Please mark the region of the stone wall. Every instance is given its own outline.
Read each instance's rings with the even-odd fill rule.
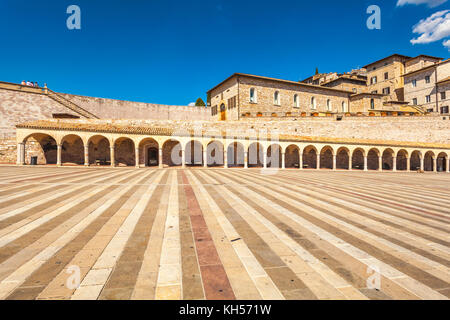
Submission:
[[[368,88],[368,92],[372,92],[376,91],[380,94],[383,93],[383,89],[390,87],[390,94],[384,97],[384,101],[404,101],[403,80],[402,76],[404,73],[404,63],[403,65],[404,58],[398,57],[392,57],[389,59],[385,60],[375,63],[368,68],[367,73]],[[371,84],[371,78],[377,76],[377,84]],[[385,79],[386,72],[388,75],[388,79]]]
[[[209,120],[211,116],[210,109],[205,107],[174,106],[126,101],[111,99],[91,97],[68,94],[61,93],[59,94],[102,119],[145,119],[168,120]]]
[[[28,87],[15,84],[0,82],[0,163],[16,163],[16,154],[15,127],[17,124],[36,120],[53,118],[53,114],[65,114],[84,118],[60,103],[55,101],[44,93],[43,89]],[[167,120],[209,120],[211,116],[210,108],[201,107],[175,106],[153,104],[88,97],[66,94],[60,94],[70,100],[99,117],[103,119],[144,119]],[[78,158],[73,161],[78,162]]]
[[[217,114],[212,115],[212,119],[219,121],[221,120],[221,113],[220,108],[222,104],[225,105],[225,116],[224,114],[226,120],[239,120],[239,101],[236,101],[236,108],[230,109],[228,103],[229,99],[238,96],[238,85],[236,77],[233,77],[225,82],[221,85],[210,92],[211,98],[211,107],[217,109]]]
[[[52,118],[52,114],[59,113],[64,113],[74,115],[78,115],[46,95],[42,94],[33,93],[10,90],[0,88],[0,139],[7,139],[15,136],[15,128],[16,124],[31,121],[42,119]]]
[[[27,91],[28,88],[24,88],[24,91],[4,89],[0,87],[0,163],[16,163],[16,151],[15,126],[20,123],[42,119],[52,118],[54,114],[69,114],[75,116],[79,116],[64,106],[55,101],[44,94]]]
[[[438,94],[439,108],[439,112],[441,112],[441,108],[444,107],[450,108],[450,82],[446,82],[438,85]],[[442,93],[445,92],[445,99],[442,99]]]
[[[415,97],[417,100],[417,104],[421,106],[427,110],[431,109],[436,111],[436,72],[435,67],[427,70],[410,75],[404,76],[404,81],[405,101],[409,102],[412,106],[413,100]],[[431,99],[429,103],[426,100],[426,96],[429,95]],[[417,81],[416,82],[416,87],[413,86],[413,80]],[[429,83],[426,83],[426,77],[429,77]]]
[[[283,113],[290,112],[295,113],[300,111],[309,113],[314,112],[324,112],[328,111],[327,101],[330,100],[330,111],[335,112],[342,112],[342,103],[345,103],[348,109],[349,103],[349,94],[345,92],[330,89],[326,89],[322,87],[302,86],[292,83],[293,84],[261,79],[256,79],[244,77],[240,79],[239,88],[239,101],[241,114],[258,112],[265,113],[271,112],[276,114],[277,112]],[[256,103],[250,103],[250,88],[256,88]],[[274,104],[274,93],[278,90],[280,102],[278,106]],[[299,108],[294,103],[294,95],[297,95],[299,100]],[[311,100],[314,97],[316,101],[316,108],[312,109]]]

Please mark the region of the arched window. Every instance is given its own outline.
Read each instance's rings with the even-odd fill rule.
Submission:
[[[316,109],[316,101],[315,97],[312,97],[311,100],[311,107],[312,109]]]
[[[332,111],[332,108],[331,101],[329,98],[327,101],[327,111]]]
[[[295,94],[294,97],[294,108],[299,108],[299,99],[297,94]]]
[[[250,102],[253,103],[257,103],[257,94],[255,88],[251,88],[250,91]]]
[[[274,104],[276,105],[280,105],[279,92],[277,91],[275,91],[274,96]]]
[[[370,100],[370,109],[373,109],[371,110],[375,109],[375,102],[373,98]]]

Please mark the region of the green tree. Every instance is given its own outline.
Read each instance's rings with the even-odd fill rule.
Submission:
[[[195,106],[202,106],[202,107],[206,106],[204,101],[200,98],[199,97],[196,101]]]

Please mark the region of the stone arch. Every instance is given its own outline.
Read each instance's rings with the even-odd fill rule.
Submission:
[[[263,166],[264,156],[264,148],[260,143],[257,142],[251,143],[248,148],[248,167],[261,167]]]
[[[111,161],[114,161],[115,165],[122,166],[136,166],[135,153],[135,145],[134,141],[130,138],[125,137],[121,137],[116,139],[114,143],[114,158],[116,159],[111,159]]]
[[[325,169],[333,169],[333,159],[334,151],[332,147],[330,146],[326,146],[322,148],[320,154],[320,168]]]
[[[342,169],[347,170],[351,168],[349,168],[350,162],[350,152],[348,148],[344,147],[341,147],[337,150],[336,155],[336,169]]]
[[[84,143],[81,137],[75,134],[68,134],[61,139],[61,164],[67,163],[74,165],[84,165]]]
[[[396,161],[396,166],[397,170],[402,171],[403,171],[407,170],[408,164],[408,153],[406,150],[402,149],[397,152]]]
[[[25,164],[31,164],[31,157],[37,157],[37,165],[56,164],[57,162],[57,144],[56,139],[52,136],[48,134],[42,133],[33,133],[24,138],[23,140],[25,151]]]
[[[286,148],[285,153],[285,167],[288,168],[299,168],[300,164],[300,157],[299,159],[300,152],[300,148],[296,145],[290,145]]]
[[[382,156],[382,169],[385,170],[393,170],[393,158],[395,154],[395,153],[392,149],[388,148],[384,150]]]
[[[163,160],[163,165],[170,166],[181,166],[182,164],[182,148],[181,143],[177,140],[173,139],[169,139],[164,142],[162,146]]]
[[[244,147],[241,143],[237,142],[232,142],[234,143],[230,143],[227,149],[227,162],[229,167],[244,167],[245,159],[245,154]]]
[[[144,138],[140,141],[138,146],[139,150],[139,164],[142,165],[142,164],[147,167],[155,166],[159,166],[159,143],[154,139],[150,137],[146,137],[148,138]]]
[[[379,162],[380,152],[377,148],[373,148],[369,150],[367,154],[367,166],[368,170],[380,170]]]
[[[412,152],[410,158],[410,170],[411,170],[415,171],[420,169],[421,167],[421,161],[422,155],[420,151],[416,150]]]
[[[267,167],[270,168],[281,168],[282,166],[282,149],[280,145],[276,144],[273,144],[268,147],[267,152]]]
[[[424,158],[424,171],[434,171],[434,164],[435,154],[431,151],[429,151],[425,153]]]
[[[207,157],[206,155],[207,166],[213,167],[218,166],[223,166],[224,164],[224,147],[222,143],[223,142],[218,141],[214,140],[216,141],[211,141],[207,146]]]
[[[436,163],[437,165],[437,171],[440,172],[446,172],[448,168],[447,169],[447,165],[448,155],[444,152],[442,152],[438,154]]]
[[[111,157],[110,143],[109,139],[104,136],[100,135],[91,136],[87,142],[89,153],[89,164],[110,165],[111,161],[110,155]]]
[[[364,159],[365,153],[364,149],[360,148],[358,148],[354,150],[352,156],[352,169],[357,170],[364,170]]]
[[[303,162],[303,166],[304,168],[313,169],[317,169],[317,149],[313,146],[312,145],[305,147],[303,150],[303,156],[302,154]]]
[[[203,146],[200,141],[194,140],[190,140],[192,141],[187,142],[185,146],[185,164],[189,166],[202,166],[203,164]]]

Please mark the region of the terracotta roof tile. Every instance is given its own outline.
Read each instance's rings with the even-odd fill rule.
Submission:
[[[183,136],[195,136],[199,134],[199,130],[195,130],[191,128],[185,129],[174,129],[173,127],[165,126],[160,123],[156,126],[149,124],[139,123],[136,121],[131,121],[125,125],[117,123],[107,123],[103,121],[92,120],[79,123],[73,121],[49,120],[40,120],[17,124],[17,128],[75,131],[87,132],[110,133],[117,133],[141,135],[151,135],[170,136],[174,135]],[[406,147],[450,149],[450,144],[445,144],[421,142],[367,139],[342,138],[328,137],[319,137],[281,134],[279,135],[271,135],[269,130],[269,134],[263,137],[278,139],[279,141],[292,142],[338,143],[340,144],[393,146]],[[215,130],[211,130],[207,127],[202,128],[201,135],[215,137],[221,136],[225,137],[226,135],[242,139],[253,140],[258,139],[258,134],[251,136],[243,135],[243,130],[227,131],[219,129]]]

